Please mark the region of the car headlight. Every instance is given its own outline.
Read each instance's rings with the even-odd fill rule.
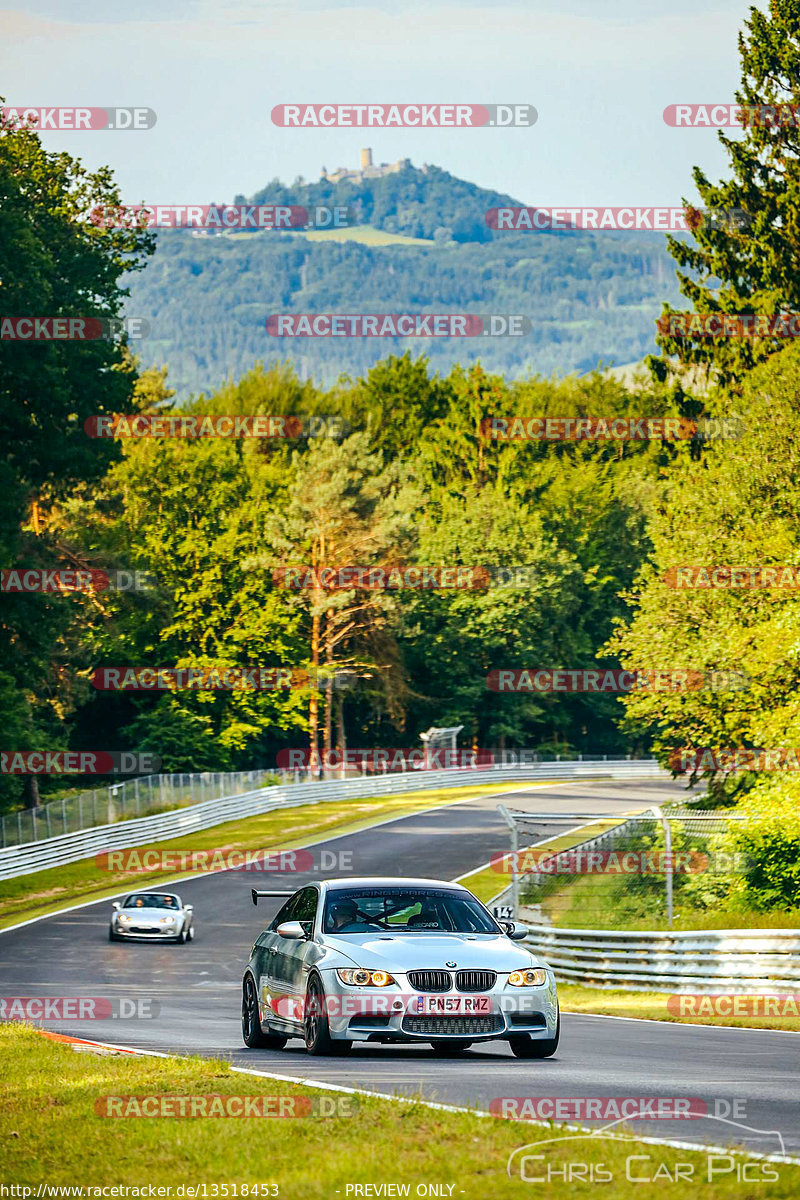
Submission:
[[[173,925],[176,919],[170,916],[160,918],[160,923],[163,925]]]
[[[395,979],[389,974],[381,970],[373,971],[362,968],[354,969],[337,969],[337,974],[342,983],[353,985],[383,987],[395,983]]]
[[[519,987],[540,986],[544,985],[547,981],[547,973],[545,969],[541,968],[514,971],[510,973],[508,981],[510,985]]]
[[[117,921],[124,923],[129,923],[132,918],[128,915],[117,915]]]

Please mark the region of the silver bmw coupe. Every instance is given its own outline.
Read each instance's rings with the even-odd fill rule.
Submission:
[[[390,1043],[428,1042],[444,1054],[461,1052],[477,1041],[505,1040],[519,1058],[546,1058],[554,1054],[559,1043],[560,1021],[554,973],[520,942],[527,928],[512,921],[497,921],[477,898],[459,884],[427,879],[353,878],[319,881],[294,892],[255,941],[242,981],[242,1036],[247,1047],[282,1049],[289,1038],[302,1038],[310,1055],[332,1055],[348,1051],[355,1040]],[[285,894],[252,889],[252,900]]]

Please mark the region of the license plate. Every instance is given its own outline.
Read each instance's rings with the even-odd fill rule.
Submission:
[[[423,995],[412,998],[408,1009],[410,1013],[429,1015],[489,1015],[492,1011],[491,997],[487,996],[463,996]]]

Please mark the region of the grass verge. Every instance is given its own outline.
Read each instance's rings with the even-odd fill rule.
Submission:
[[[687,1011],[683,1017],[667,1008],[668,994],[617,989],[607,990],[558,981],[559,1002],[562,1009],[569,1012],[640,1018],[686,1024],[698,1024],[730,1027],[767,1029],[800,1032],[800,993],[795,993],[795,1009],[799,1015],[775,1016],[748,1016],[746,1001],[740,1006],[746,1010],[740,1015],[705,1012],[703,1002],[688,1003],[691,998],[685,998]]]
[[[568,1130],[434,1110],[417,1103],[401,1103],[365,1097],[347,1097],[289,1083],[234,1074],[223,1061],[92,1055],[43,1038],[27,1025],[0,1026],[0,1069],[5,1084],[0,1100],[0,1128],[5,1182],[36,1188],[39,1183],[87,1188],[117,1186],[172,1188],[171,1194],[206,1198],[241,1195],[245,1184],[249,1195],[278,1195],[281,1200],[348,1200],[357,1184],[407,1185],[408,1192],[384,1192],[390,1195],[431,1195],[479,1200],[489,1195],[504,1200],[520,1195],[519,1167],[512,1179],[505,1174],[508,1156],[523,1145],[546,1158],[526,1163],[528,1178],[551,1171],[566,1174],[570,1162],[602,1168],[612,1177],[603,1184],[603,1197],[619,1200],[632,1194],[625,1161],[640,1154],[629,1170],[654,1182],[636,1184],[636,1195],[644,1200],[662,1195],[678,1164],[691,1164],[691,1177],[668,1187],[670,1196],[692,1197],[700,1184],[702,1196],[715,1200],[754,1195],[771,1199],[796,1196],[800,1188],[800,1166],[749,1162],[750,1186],[737,1179],[746,1161],[604,1137],[534,1145]],[[349,1104],[351,1115],[295,1117],[290,1119],[156,1116],[131,1120],[97,1115],[96,1106],[101,1097],[210,1096],[308,1097]],[[581,1187],[556,1175],[547,1187],[547,1196],[572,1196]]]
[[[137,849],[180,850],[273,850],[297,848],[312,840],[354,832],[383,819],[404,816],[433,807],[489,794],[518,790],[522,785],[509,783],[429,790],[370,799],[315,803],[287,809],[279,809],[256,816],[225,823],[178,838],[146,844]],[[112,896],[130,886],[135,887],[166,883],[171,878],[162,871],[111,871],[89,858],[70,864],[0,881],[0,929],[19,921],[52,913],[70,904]]]
[[[482,902],[486,903],[511,884],[511,855],[509,854],[489,865],[478,870],[460,880],[463,886],[469,888]],[[620,816],[604,821],[595,821],[579,829],[539,843],[534,846],[520,849],[519,853],[523,862],[528,851],[538,851],[538,847],[546,847],[548,854],[567,849],[602,833],[620,823]]]

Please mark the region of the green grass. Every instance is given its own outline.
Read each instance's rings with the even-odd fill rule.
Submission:
[[[567,928],[664,931],[670,928],[666,914],[664,876],[653,877],[651,886],[644,890],[638,877],[627,877],[628,886],[623,889],[624,876],[599,874],[576,877],[557,885],[555,877],[533,893],[521,889],[521,905],[537,901],[552,924]],[[704,908],[692,907],[690,895],[683,899],[680,879],[676,878],[672,930],[679,931],[755,928],[761,929],[800,928],[800,909],[760,911],[743,906],[742,902],[719,900]]]
[[[391,233],[368,225],[359,225],[344,228],[324,230],[299,231],[294,235],[313,241],[322,242],[326,241],[341,242],[353,241],[370,246],[402,245],[431,247],[437,244],[432,240]]]
[[[569,1133],[563,1129],[433,1110],[417,1102],[401,1103],[367,1097],[344,1097],[289,1083],[236,1074],[218,1060],[106,1056],[76,1052],[69,1046],[45,1039],[27,1026],[0,1026],[0,1069],[5,1084],[0,1100],[0,1143],[3,1149],[3,1183],[99,1186],[170,1186],[206,1184],[208,1197],[234,1194],[231,1185],[277,1184],[280,1200],[348,1200],[348,1184],[408,1184],[413,1197],[419,1184],[453,1184],[443,1195],[466,1200],[510,1200],[525,1191],[519,1177],[506,1177],[508,1154],[524,1145]],[[558,1141],[540,1149],[555,1169],[569,1162],[603,1163],[614,1179],[603,1185],[602,1196],[615,1200],[631,1197],[631,1183],[626,1179],[625,1160],[632,1155],[650,1156],[635,1163],[637,1175],[654,1174],[661,1162],[672,1175],[678,1162],[693,1164],[695,1180],[668,1185],[668,1195],[690,1198],[698,1191],[710,1200],[756,1196],[770,1200],[798,1195],[800,1168],[790,1164],[752,1164],[750,1171],[772,1171],[778,1178],[743,1189],[734,1169],[706,1184],[708,1155],[606,1138]],[[350,1104],[351,1115],[287,1119],[143,1117],[129,1120],[98,1116],[94,1105],[103,1096],[211,1095],[223,1096],[322,1097]],[[548,1197],[574,1196],[581,1186],[556,1179],[544,1189]],[[664,1195],[665,1182],[636,1185],[635,1194],[645,1200]],[[536,1161],[528,1169],[540,1175],[544,1166]],[[534,1076],[544,1065],[531,1064]]]
[[[674,1014],[667,1006],[668,994],[619,989],[607,990],[559,981],[558,990],[560,1006],[566,1012],[597,1014],[664,1021],[670,1022],[746,1028],[758,1028],[800,1032],[800,1016],[770,1017],[744,1015],[740,1016],[718,1014],[690,1013],[685,1016]]]
[[[510,854],[505,856],[502,862],[503,870],[500,862],[484,867],[461,879],[461,884],[473,892],[482,902],[487,903],[496,895],[511,884],[511,874],[508,866]],[[593,822],[589,830],[585,827],[540,843],[547,848],[547,853],[552,853],[569,848],[587,839],[588,836],[597,836],[621,822],[617,817],[604,821]],[[530,847],[520,850],[520,855],[524,856],[528,851],[538,847]]]
[[[220,848],[231,850],[260,849],[268,850],[297,848],[312,840],[353,832],[383,819],[401,816],[425,809],[482,795],[518,789],[519,783],[470,785],[462,788],[433,789],[390,796],[309,804],[225,823],[183,837],[148,844],[139,850],[206,850]],[[0,928],[28,918],[52,913],[70,904],[115,895],[129,886],[143,886],[165,882],[174,877],[158,871],[109,871],[90,858],[70,864],[0,881]]]

